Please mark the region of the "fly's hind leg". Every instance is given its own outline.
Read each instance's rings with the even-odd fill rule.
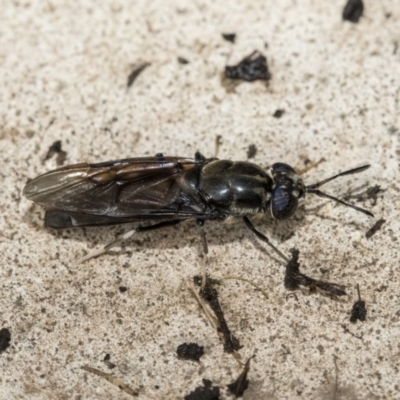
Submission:
[[[286,266],[289,262],[289,259],[276,247],[271,243],[267,236],[266,236],[257,230],[249,218],[245,216],[243,219],[246,225],[257,237],[259,239],[265,243],[282,259],[282,263]]]
[[[204,229],[204,220],[197,219],[197,226],[198,226],[202,244],[202,250],[201,248],[203,261],[202,266],[202,281],[201,290],[203,290],[205,286],[206,282],[206,272],[208,260],[208,247],[207,240]]]
[[[112,248],[117,246],[121,243],[130,238],[133,234],[141,232],[149,231],[154,230],[161,228],[175,225],[182,221],[178,219],[176,220],[163,221],[153,225],[145,226],[140,226],[130,230],[119,236],[117,239],[101,248],[88,253],[87,255],[77,260],[76,264],[79,264],[105,253]]]

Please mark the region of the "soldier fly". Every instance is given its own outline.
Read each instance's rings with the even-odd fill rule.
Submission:
[[[270,175],[259,166],[249,162],[238,162],[208,158],[197,152],[194,158],[166,157],[160,153],[154,157],[132,158],[93,164],[84,163],[62,167],[29,181],[22,192],[27,198],[45,207],[45,226],[53,228],[63,228],[120,224],[148,220],[156,221],[154,225],[140,226],[127,232],[103,248],[84,257],[83,261],[103,253],[130,237],[134,233],[152,230],[177,224],[183,220],[192,219],[197,221],[202,242],[204,258],[207,253],[207,242],[203,227],[205,220],[223,220],[230,216],[241,217],[246,225],[260,240],[264,242],[287,264],[290,260],[269,241],[267,237],[255,228],[250,218],[253,214],[270,212],[274,219],[279,220],[290,218],[308,193],[329,199],[352,208],[369,216],[374,216],[370,212],[320,191],[319,187],[339,177],[362,172],[371,166],[367,165],[345,171],[311,185],[306,186],[292,167],[283,163],[272,164]]]

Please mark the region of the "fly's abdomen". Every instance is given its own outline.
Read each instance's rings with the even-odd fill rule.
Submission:
[[[229,211],[229,215],[237,216],[254,214],[265,210],[270,200],[273,181],[261,168],[254,164],[246,162],[234,162],[227,160],[216,160],[208,163],[202,168],[200,176],[199,189],[201,195],[210,206],[224,210]]]

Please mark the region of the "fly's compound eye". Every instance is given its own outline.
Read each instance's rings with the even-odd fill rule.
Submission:
[[[271,196],[271,213],[274,219],[281,220],[289,218],[294,215],[300,202],[304,199],[305,188],[301,179],[292,167],[283,163],[277,163],[272,165],[272,173],[274,180],[274,185]]]
[[[299,203],[299,199],[291,194],[290,191],[280,187],[276,187],[278,188],[273,189],[272,193],[271,202],[271,213],[274,219],[281,220],[289,218],[296,212]]]

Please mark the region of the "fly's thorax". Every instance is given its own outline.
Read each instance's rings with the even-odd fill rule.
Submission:
[[[191,201],[199,205],[200,207],[205,208],[206,206],[199,192],[200,178],[202,168],[204,164],[200,164],[185,172],[177,177],[176,181],[180,188],[183,194]]]
[[[235,162],[227,160],[213,160],[202,167],[200,172],[199,191],[202,197],[209,206],[220,209],[230,215],[236,216],[253,214],[265,211],[270,200],[273,181],[263,169],[256,165],[248,162]]]

